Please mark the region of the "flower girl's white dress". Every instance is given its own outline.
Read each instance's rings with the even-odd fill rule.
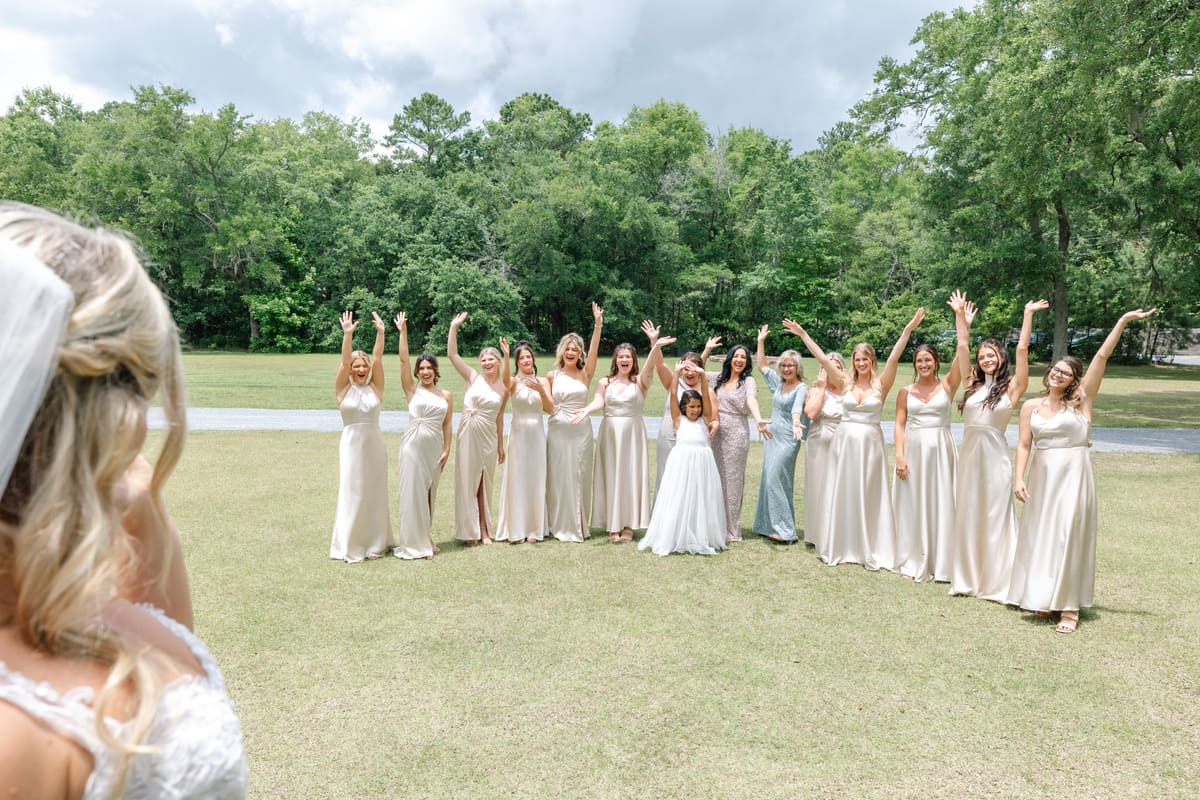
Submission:
[[[675,552],[710,555],[725,549],[723,496],[715,459],[709,444],[707,429],[702,419],[693,422],[682,416],[676,435],[676,442],[669,455],[647,532],[639,544],[639,549],[649,549],[661,557]]]

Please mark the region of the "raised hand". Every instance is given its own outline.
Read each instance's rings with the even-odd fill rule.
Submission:
[[[965,302],[964,309],[964,316],[967,326],[969,327],[973,325],[973,321],[977,314],[978,309],[974,303],[969,300]]]
[[[664,349],[677,341],[676,337],[667,336],[655,340],[655,345]]]
[[[405,332],[407,316],[405,312],[399,312],[394,319],[394,323],[398,331]]]
[[[763,324],[760,328],[757,335],[757,342],[764,342],[768,335],[769,335],[770,329],[768,324]]]
[[[594,322],[597,326],[603,323],[603,310],[594,300],[591,305]]]
[[[967,296],[960,290],[953,290],[947,303],[956,314],[963,313],[967,302]]]
[[[499,341],[499,347],[503,355],[507,358],[510,354],[510,349],[508,341],[505,337],[500,337],[498,341]]]
[[[1144,319],[1149,317],[1157,312],[1157,308],[1152,308],[1148,310],[1142,310],[1141,308],[1129,311],[1124,314],[1121,319],[1126,322],[1134,321]]]
[[[377,312],[372,312],[372,321],[377,332],[381,334],[385,332],[385,324]]]
[[[802,326],[793,320],[785,318],[782,322],[784,329],[797,336],[803,337],[806,332]]]
[[[647,335],[652,347],[657,342],[660,331],[660,326],[655,325],[648,319],[641,322],[641,330]]]
[[[357,321],[354,318],[353,312],[347,310],[342,312],[340,319],[340,326],[344,333],[353,333],[356,329],[358,325]]]
[[[919,307],[910,322],[906,325],[905,330],[910,333],[918,327],[925,315],[925,311],[924,307]]]
[[[468,312],[463,311],[456,315],[451,321],[450,326],[452,329],[456,329],[464,323],[468,316]]]
[[[1037,311],[1048,309],[1050,305],[1048,301],[1044,299],[1040,299],[1038,300],[1032,300],[1026,303],[1023,311],[1027,314],[1031,314]]]
[[[722,340],[722,336],[712,336],[707,339],[704,349],[710,352],[716,348],[721,346]]]

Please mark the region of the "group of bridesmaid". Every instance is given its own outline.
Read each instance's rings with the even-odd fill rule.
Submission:
[[[1013,371],[1004,344],[991,339],[980,342],[972,365],[968,335],[977,309],[957,291],[949,301],[956,318],[956,354],[944,378],[936,349],[921,344],[914,354],[915,380],[897,392],[894,479],[890,487],[881,415],[909,338],[925,316],[919,309],[898,339],[881,371],[870,344],[855,345],[848,368],[840,354],[824,352],[799,324],[784,319],[783,328],[799,337],[821,366],[811,388],[805,384],[800,353],[786,349],[770,367],[763,347],[770,327],[760,328],[755,359],[772,394],[772,416],[761,417],[748,347],[731,346],[718,373],[703,370],[720,337],[709,339],[702,354],[686,353],[674,370],[663,362],[663,348],[676,342],[647,320],[642,326],[650,345],[643,369],[632,344],[620,343],[590,402],[604,312],[594,303],[591,342],[571,332],[557,344],[555,369],[540,377],[530,343],[484,348],[474,369],[458,354],[457,335],[467,313],[451,320],[447,356],[466,383],[455,458],[455,532],[466,545],[540,541],[546,537],[580,543],[597,527],[615,543],[633,541],[635,530],[648,529],[639,546],[656,552],[712,553],[741,538],[740,518],[751,418],[765,446],[754,532],[782,543],[798,541],[793,503],[795,462],[806,440],[804,538],[825,564],[855,563],[896,572],[916,581],[948,581],[951,593],[1009,603],[1044,615],[1059,614],[1057,630],[1069,634],[1092,601],[1096,521],[1094,484],[1088,454],[1091,408],[1108,360],[1126,324],[1154,312],[1132,311],[1121,317],[1087,369],[1074,357],[1059,359],[1045,375],[1043,394],[1022,406],[1015,483],[1004,431],[1028,383],[1028,346],[1034,313],[1049,306],[1044,300],[1026,304]],[[439,365],[432,353],[419,355],[411,373],[405,315],[397,315],[401,377],[411,417],[399,452],[399,536],[393,530],[388,504],[386,455],[378,420],[383,395],[383,321],[373,313],[376,337],[372,355],[352,349],[356,321],[348,312],[341,317],[344,344],[335,388],[345,427],[340,448],[341,479],[330,557],[354,562],[387,554],[409,559],[433,557],[432,512],[439,477],[449,455],[453,398],[438,385]],[[643,404],[655,374],[669,390],[656,448],[658,473],[651,507]],[[964,378],[962,447],[956,447],[949,428],[953,397]],[[493,523],[491,491],[495,466],[504,465],[498,515]],[[604,413],[595,442],[588,418],[596,410]],[[504,410],[512,400],[511,427],[505,449]],[[1012,497],[1027,503],[1018,528]]]

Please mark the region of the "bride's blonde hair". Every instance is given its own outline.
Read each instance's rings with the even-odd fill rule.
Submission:
[[[93,704],[100,738],[122,752],[117,783],[119,793],[133,753],[139,753],[156,711],[161,684],[141,651],[100,621],[96,613],[119,594],[122,577],[133,571],[136,554],[122,527],[114,493],[144,443],[147,407],[157,392],[168,427],[150,483],[156,505],[163,484],[180,457],[185,433],[185,405],[178,335],[166,303],[144,269],[131,242],[118,232],[83,227],[44,210],[18,204],[0,204],[0,235],[33,253],[69,286],[75,298],[57,354],[55,373],[26,435],[0,503],[0,569],[8,574],[16,593],[10,620],[32,646],[54,657],[93,659],[110,667],[107,679]],[[129,738],[118,742],[103,721],[122,700],[122,687],[131,688],[135,702]]]

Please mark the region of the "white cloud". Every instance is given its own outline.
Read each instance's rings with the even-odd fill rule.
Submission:
[[[111,98],[107,90],[78,80],[67,72],[60,63],[58,44],[50,37],[8,27],[0,26],[0,102],[6,110],[23,90],[49,85],[61,94],[67,95],[84,108],[97,108]]]
[[[228,46],[233,43],[235,37],[231,26],[225,23],[219,23],[213,27],[222,46]]]

